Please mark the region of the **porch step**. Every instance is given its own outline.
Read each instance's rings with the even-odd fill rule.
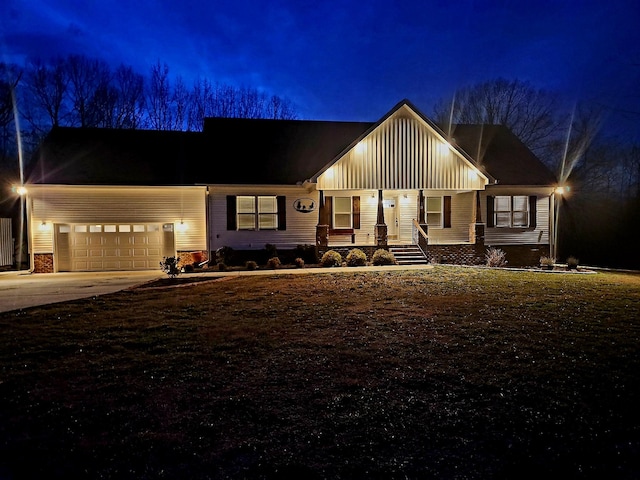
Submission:
[[[400,246],[396,245],[397,246],[389,246],[389,251],[394,255],[399,265],[409,265],[428,264],[428,261],[418,246],[414,245],[404,245]]]

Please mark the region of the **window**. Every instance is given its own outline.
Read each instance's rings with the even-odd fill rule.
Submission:
[[[433,227],[442,227],[442,197],[426,197],[426,222],[428,226]]]
[[[333,224],[334,228],[338,229],[343,228],[352,228],[352,197],[334,197],[333,217]]]
[[[228,229],[239,230],[284,230],[286,226],[285,219],[285,197],[271,196],[229,196],[227,205],[228,209]]]
[[[520,196],[496,196],[494,197],[489,197],[488,208],[489,208],[488,217],[490,223],[489,226],[502,227],[535,227],[535,201],[536,197]]]

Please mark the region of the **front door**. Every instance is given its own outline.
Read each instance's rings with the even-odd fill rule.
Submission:
[[[398,226],[397,203],[397,197],[391,197],[383,199],[384,215],[384,221],[387,226],[388,238],[390,240],[398,240]]]

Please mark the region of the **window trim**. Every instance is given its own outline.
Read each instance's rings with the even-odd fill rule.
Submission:
[[[537,196],[517,195],[497,195],[495,196],[487,196],[487,215],[488,227],[506,229],[506,228],[517,229],[532,229],[537,227]],[[509,202],[509,210],[498,210],[497,205],[499,198],[508,198]],[[526,220],[526,224],[516,225],[514,221],[515,215],[524,213]],[[522,198],[525,209],[515,210],[516,198]],[[509,216],[509,224],[498,221],[498,214],[508,214]]]
[[[227,195],[227,230],[240,231],[271,231],[286,230],[286,196],[272,195]],[[238,201],[239,197],[252,198],[254,207],[254,212],[240,212],[238,208]],[[275,199],[275,211],[271,212],[261,212],[259,206],[261,197],[266,198]],[[261,215],[275,215],[275,227],[265,228],[259,228],[260,223],[259,219]],[[239,228],[239,215],[253,216],[253,228]]]

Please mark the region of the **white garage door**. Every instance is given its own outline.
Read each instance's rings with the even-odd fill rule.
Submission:
[[[74,225],[56,225],[57,267],[58,271],[86,271],[143,270],[160,269],[159,264],[163,257],[173,250],[173,224],[78,224]]]

